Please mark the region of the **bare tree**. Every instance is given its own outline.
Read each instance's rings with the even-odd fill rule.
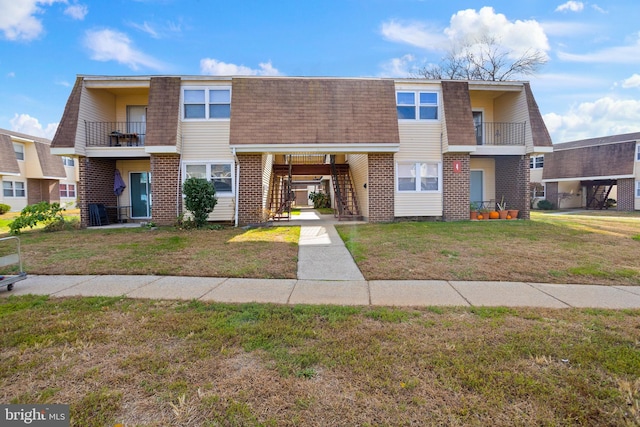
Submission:
[[[500,44],[496,38],[489,36],[485,36],[473,43],[458,44],[448,51],[440,64],[426,66],[418,71],[417,76],[430,79],[450,79],[500,81],[510,80],[520,76],[533,74],[547,62],[547,57],[541,50],[529,49],[519,56],[514,56],[514,51],[506,48]]]

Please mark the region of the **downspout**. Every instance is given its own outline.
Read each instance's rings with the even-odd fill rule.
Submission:
[[[179,159],[178,170],[177,172],[178,174],[176,200],[176,219],[180,216],[182,212],[181,205],[182,191],[182,187],[181,183],[182,179],[181,173],[182,171],[181,156],[182,147],[180,147]],[[180,142],[182,146],[183,136],[182,130],[180,136]]]
[[[441,198],[442,214],[442,218],[445,222],[446,221],[445,212],[445,198],[444,194],[445,194],[444,172],[444,168],[443,137],[443,132],[441,132],[440,139],[440,144],[441,148],[440,151],[440,155],[442,159],[442,166],[441,164],[442,172],[442,184]]]
[[[235,146],[232,151],[236,168],[235,192],[235,203],[234,226],[238,227],[239,198],[239,185],[240,169],[240,165],[238,159],[236,155],[236,151]]]

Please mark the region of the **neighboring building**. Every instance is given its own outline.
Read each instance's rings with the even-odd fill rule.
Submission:
[[[640,210],[640,133],[630,133],[554,144],[553,154],[546,155],[542,182],[546,185],[546,198],[560,208],[576,208],[599,209],[607,208],[607,199],[614,199],[617,203],[616,209],[620,211]]]
[[[551,152],[553,145],[527,82],[450,81],[407,79],[175,76],[133,77],[78,76],[51,147],[54,154],[79,158],[79,200],[83,225],[90,225],[90,205],[99,204],[114,208],[129,220],[152,220],[159,224],[171,224],[182,211],[181,184],[187,176],[204,177],[214,182],[219,202],[209,219],[246,224],[284,216],[290,199],[306,204],[304,195],[312,191],[328,191],[341,217],[359,216],[373,223],[403,218],[438,218],[448,221],[468,219],[471,200],[491,205],[503,197],[510,208],[519,209],[521,218],[529,218],[529,157]],[[127,188],[118,196],[112,190],[117,169]]]
[[[28,205],[42,201],[53,202],[59,202],[64,206],[75,207],[77,178],[75,166],[63,166],[63,159],[50,153],[50,140],[3,129],[0,129],[0,178],[2,182],[2,192],[0,196],[0,203],[9,205],[12,211],[20,211]]]

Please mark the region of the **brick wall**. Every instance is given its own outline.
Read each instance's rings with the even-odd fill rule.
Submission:
[[[466,153],[448,153],[443,155],[443,219],[447,221],[469,220],[470,195],[470,156]],[[454,163],[460,161],[460,172],[454,172]]]
[[[503,195],[508,209],[517,209],[520,211],[518,217],[522,219],[529,219],[530,215],[530,200],[529,177],[530,173],[529,162],[529,156],[497,156],[495,159],[495,167],[496,179],[495,188],[496,202],[500,202]]]
[[[238,204],[238,224],[243,225],[262,222],[264,220],[263,216],[262,195],[262,155],[258,154],[250,154],[248,155],[238,155],[238,162],[240,169]]]
[[[548,182],[545,186],[545,199],[551,202],[557,207],[558,205],[559,200],[558,194],[559,196],[559,183],[557,182]]]
[[[381,153],[371,154],[368,154],[368,181],[367,185],[369,201],[369,222],[386,222],[394,220],[394,196],[395,192],[394,185],[394,158],[392,153]]]
[[[151,216],[152,221],[159,225],[172,225],[181,211],[182,199],[179,187],[180,183],[180,157],[176,154],[152,154],[150,158],[151,177],[152,181],[151,188],[153,200]]]
[[[42,197],[43,193],[42,192],[42,187],[39,179],[27,179],[27,204],[30,205],[37,203],[43,200]]]
[[[635,182],[633,178],[626,179],[617,179],[617,211],[633,211],[635,202]]]
[[[115,168],[115,160],[108,159],[80,157],[78,160],[79,180],[77,189],[78,203],[81,215],[81,224],[84,228],[89,225],[89,212],[88,205],[91,203],[101,203],[107,206],[115,206],[117,203],[117,198],[113,191]]]

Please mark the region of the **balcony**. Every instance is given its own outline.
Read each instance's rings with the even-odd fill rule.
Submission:
[[[525,146],[525,134],[526,122],[519,123],[501,122],[484,122],[475,125],[476,141],[477,145],[500,146]]]
[[[86,147],[123,147],[144,146],[146,131],[146,122],[91,122],[85,121],[86,143]]]

